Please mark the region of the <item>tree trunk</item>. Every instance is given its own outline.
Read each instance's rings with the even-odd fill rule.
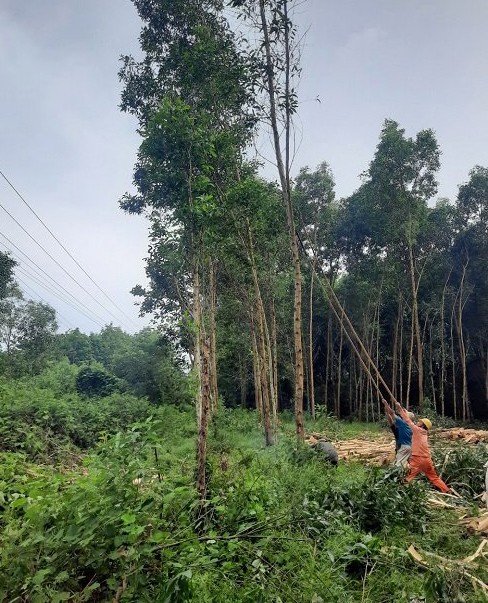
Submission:
[[[459,290],[458,301],[457,326],[458,341],[462,373],[462,418],[464,422],[470,418],[467,383],[467,372],[466,353],[463,329],[463,311],[465,303],[463,296],[465,275],[468,261],[464,265]]]
[[[339,419],[341,416],[341,393],[342,371],[342,362],[343,342],[344,330],[341,322],[340,327],[340,336],[338,357],[337,378],[337,386],[336,411],[336,417]]]
[[[240,394],[240,403],[242,408],[246,408],[247,396],[247,364],[241,353],[239,355],[239,372]]]
[[[324,405],[327,412],[329,407],[328,401],[329,395],[329,384],[331,377],[332,356],[333,352],[332,339],[332,335],[331,331],[332,327],[332,318],[330,312],[328,318],[327,334],[326,365],[325,383],[324,394]]]
[[[415,334],[418,370],[418,382],[419,408],[423,409],[424,387],[424,380],[423,357],[418,305],[418,290],[420,279],[415,279],[415,264],[414,262],[412,246],[409,244],[409,257],[410,271],[412,290],[412,304],[413,326]]]
[[[296,432],[299,439],[304,440],[303,405],[304,371],[303,366],[302,329],[301,307],[302,303],[300,258],[294,220],[290,186],[289,162],[290,124],[291,109],[289,105],[290,95],[289,83],[290,63],[290,51],[288,35],[288,27],[285,28],[285,57],[286,83],[284,92],[286,108],[285,142],[286,148],[286,163],[283,162],[276,105],[277,95],[268,26],[265,9],[265,0],[259,0],[263,43],[266,59],[266,71],[268,91],[270,106],[270,117],[274,147],[282,193],[286,210],[294,274],[294,314],[293,323],[295,358],[295,388],[294,395]],[[287,21],[287,0],[283,0],[283,9],[285,18]]]
[[[398,351],[399,339],[400,321],[402,309],[401,304],[401,297],[399,300],[398,314],[397,319],[395,325],[393,342],[392,349],[392,392],[394,396],[398,399],[398,356],[399,356]]]
[[[201,307],[200,294],[199,263],[196,256],[193,263],[193,320],[194,342],[194,364],[193,369],[196,376],[197,382],[196,411],[197,421],[197,428],[200,430],[202,403],[202,381],[201,377],[202,373],[201,342],[201,320],[202,314]]]
[[[457,397],[456,384],[456,365],[455,360],[454,337],[454,321],[457,296],[453,303],[451,314],[450,332],[451,342],[451,353],[452,375],[452,389],[453,409],[454,419],[458,419]]]
[[[274,389],[273,408],[273,419],[274,425],[273,425],[275,434],[278,434],[278,412],[279,406],[278,383],[278,358],[277,354],[278,349],[277,340],[277,335],[276,316],[274,300],[272,300],[271,307],[271,335],[272,355],[271,353],[272,361],[272,380]]]
[[[315,401],[314,368],[313,345],[313,291],[314,279],[315,265],[313,265],[311,276],[309,302],[309,399],[310,411],[313,419],[315,419]]]
[[[201,368],[202,383],[201,390],[201,409],[197,445],[197,490],[201,501],[205,499],[207,490],[206,473],[207,433],[208,435],[208,419],[210,408],[211,397],[210,378],[210,337],[205,337],[203,343],[203,350]]]
[[[254,388],[255,386],[255,399],[256,409],[260,417],[261,425],[264,425],[263,416],[262,393],[261,376],[260,359],[258,351],[257,341],[254,322],[254,316],[252,308],[250,311],[250,317],[252,338],[253,360]]]
[[[210,364],[210,380],[211,402],[211,414],[218,406],[218,394],[217,371],[217,356],[216,333],[216,308],[217,304],[216,283],[216,264],[214,260],[209,260],[209,327],[210,333],[209,337],[210,347],[210,356],[209,360]]]
[[[401,315],[399,326],[399,346],[398,350],[399,356],[399,392],[400,398],[399,398],[403,405],[405,405],[404,397],[403,382],[403,327],[404,323],[403,316],[403,300],[401,294],[401,292],[399,297],[401,306]]]

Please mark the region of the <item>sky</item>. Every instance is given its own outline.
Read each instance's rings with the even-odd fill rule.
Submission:
[[[132,190],[132,172],[139,143],[135,120],[119,110],[121,86],[118,76],[120,54],[138,54],[139,19],[131,0],[0,0],[0,169],[89,276],[80,270],[13,190],[0,176],[0,251],[12,250],[20,265],[17,276],[26,296],[51,303],[57,310],[61,330],[77,327],[89,333],[110,322],[132,333],[149,323],[150,317],[141,318],[130,289],[136,284],[145,284],[144,259],[147,255],[148,229],[144,217],[126,215],[117,205],[124,192]],[[384,119],[395,118],[411,137],[426,127],[435,130],[442,153],[438,197],[456,198],[458,184],[463,183],[474,165],[488,165],[488,35],[488,1],[478,0],[305,0],[295,16],[302,33],[307,32],[303,48],[299,111],[296,121],[298,146],[293,170],[327,161],[335,176],[337,197],[349,196],[360,184],[359,176],[371,162]],[[267,165],[266,174],[275,179],[274,171]],[[65,301],[53,296],[53,286]]]

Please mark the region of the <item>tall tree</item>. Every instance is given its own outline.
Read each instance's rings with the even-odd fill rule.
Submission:
[[[151,245],[148,266],[151,288],[143,293],[152,299],[152,305],[164,311],[169,295],[177,294],[176,304],[183,302],[192,322],[189,331],[192,342],[191,350],[197,379],[198,461],[197,484],[201,498],[205,497],[205,466],[208,413],[216,402],[207,400],[217,379],[210,373],[216,370],[212,310],[215,305],[215,280],[213,276],[212,221],[215,210],[224,200],[229,182],[235,179],[252,123],[249,110],[249,94],[245,85],[246,69],[236,49],[234,36],[221,12],[223,2],[192,0],[133,0],[144,23],[140,39],[144,57],[141,62],[126,56],[120,76],[125,86],[122,95],[122,109],[135,114],[139,120],[143,137],[134,179],[139,194],[125,196],[121,204],[126,211],[137,213],[147,212],[151,221]],[[180,264],[176,278],[169,278],[159,270],[160,252],[171,238],[178,252],[173,258]],[[170,289],[160,289],[169,281]]]
[[[243,0],[231,0],[231,6],[240,10],[255,28],[258,40],[251,52],[251,58],[255,67],[256,85],[265,95],[267,101],[263,109],[262,122],[270,126],[282,197],[285,207],[294,275],[294,302],[293,325],[295,361],[294,378],[295,383],[294,392],[296,432],[300,439],[304,439],[303,406],[304,382],[304,365],[302,323],[302,280],[300,256],[292,199],[290,170],[292,157],[292,118],[297,109],[297,96],[294,81],[299,74],[299,52],[297,30],[290,17],[294,4],[291,0],[260,0],[254,3],[248,3]]]

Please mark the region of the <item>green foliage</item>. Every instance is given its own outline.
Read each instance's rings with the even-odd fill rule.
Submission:
[[[435,449],[434,457],[434,461],[436,465],[442,473],[442,479],[462,495],[466,496],[468,499],[479,494],[484,491],[486,470],[483,465],[487,462],[488,451],[487,447],[481,443],[473,447],[462,444],[458,444],[455,448],[447,449]]]
[[[50,462],[60,462],[65,454],[69,456],[77,453],[77,448],[85,449],[95,445],[103,433],[113,433],[125,428],[133,422],[149,417],[154,411],[153,406],[143,399],[139,399],[127,394],[115,394],[99,399],[82,399],[75,394],[66,395],[44,387],[25,380],[14,382],[0,380],[0,450],[21,451],[29,458]]]
[[[0,252],[0,300],[6,296],[8,292],[8,287],[11,283],[13,279],[13,270],[15,266],[15,262],[8,253]]]
[[[28,374],[32,375],[41,371],[47,363],[57,328],[55,311],[50,305],[25,299],[15,283],[9,285],[5,299],[0,299],[0,373],[16,377]]]
[[[92,365],[81,367],[76,378],[76,390],[80,395],[88,397],[104,397],[113,394],[117,388],[117,380],[111,375],[102,366]]]
[[[477,549],[477,539],[464,537],[450,515],[441,510],[426,514],[424,489],[421,484],[401,485],[397,473],[350,464],[331,469],[313,457],[297,464],[292,455],[294,443],[283,436],[273,449],[264,447],[255,413],[220,409],[210,433],[209,484],[208,498],[202,505],[193,486],[195,426],[193,412],[183,412],[173,406],[157,407],[154,419],[140,422],[113,436],[105,436],[80,464],[58,471],[51,466],[29,463],[23,453],[0,453],[0,507],[1,512],[0,553],[0,601],[7,603],[19,596],[24,601],[113,601],[139,602],[150,601],[224,603],[230,600],[239,603],[301,601],[326,601],[330,603],[392,601],[410,603],[416,597],[434,603],[442,587],[448,593],[461,593],[468,603],[480,601],[467,580],[458,584],[450,573],[427,573],[410,562],[406,550],[413,540],[424,548],[452,558],[462,558]],[[90,430],[86,416],[76,418]]]

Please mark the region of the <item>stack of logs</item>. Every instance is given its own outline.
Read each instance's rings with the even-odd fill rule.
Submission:
[[[332,442],[338,453],[339,459],[344,460],[355,460],[367,463],[373,465],[385,465],[390,464],[394,461],[395,452],[393,435],[389,433],[387,434],[382,434],[359,437],[347,440],[337,441]],[[488,431],[462,428],[458,427],[449,429],[432,429],[431,436],[435,441],[440,439],[445,444],[462,441],[464,444],[473,445],[484,442],[488,443]],[[310,434],[306,441],[310,442],[310,435],[317,439],[331,440],[326,436],[328,435],[315,432]]]

